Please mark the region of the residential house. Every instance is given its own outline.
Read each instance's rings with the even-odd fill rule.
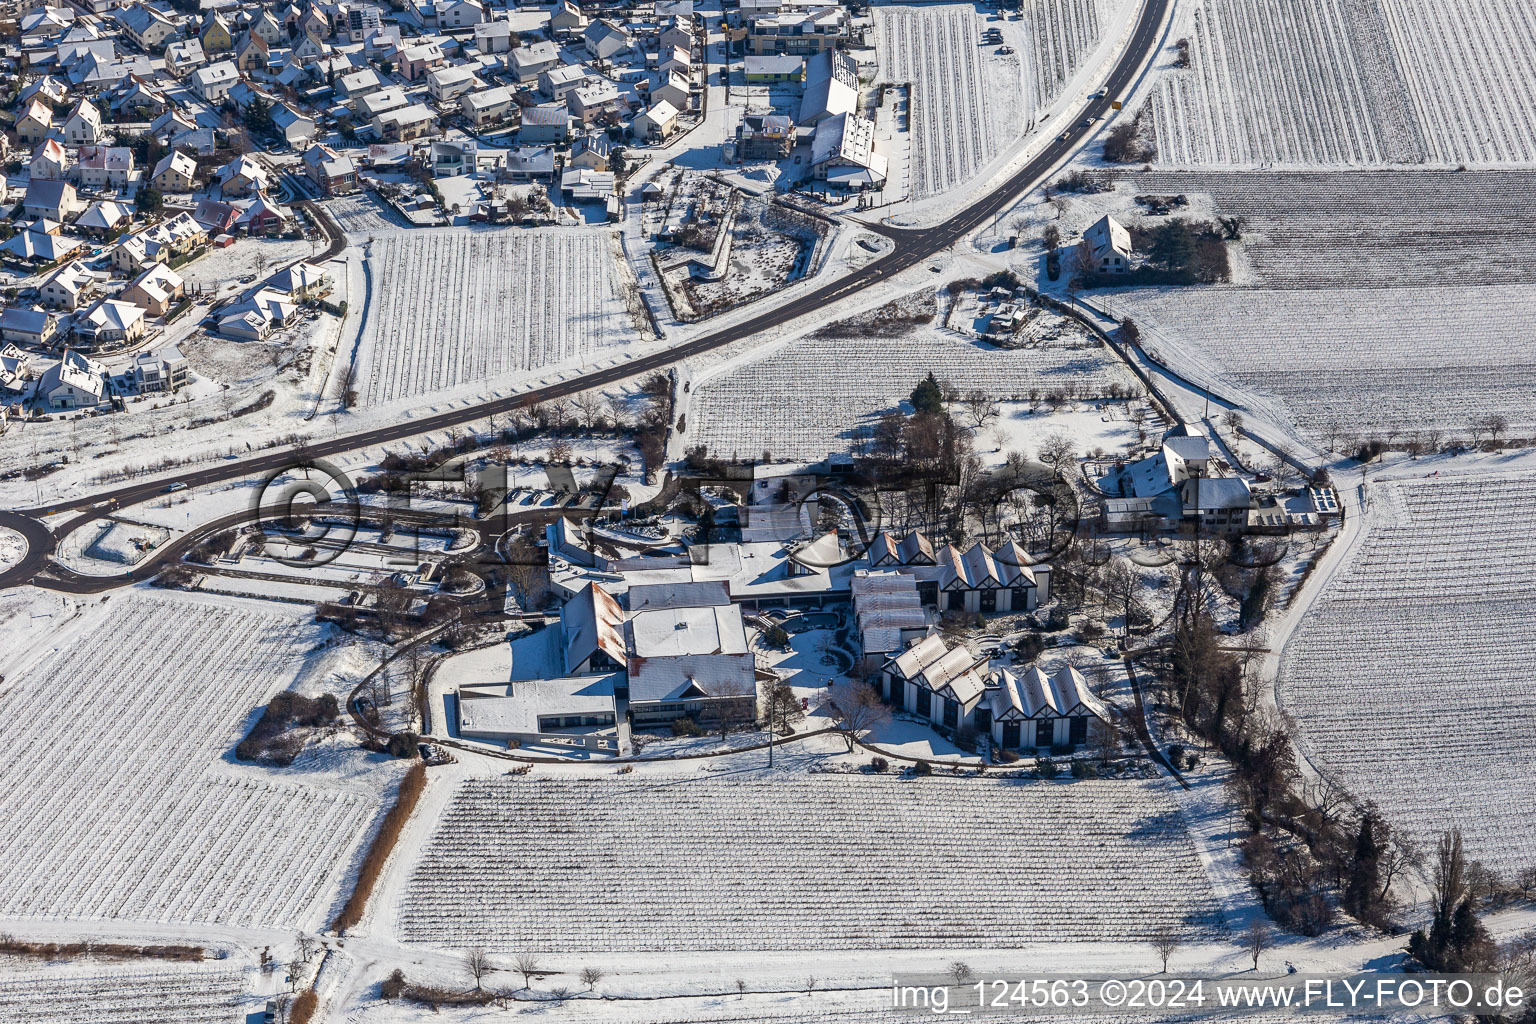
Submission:
[[[93,145],[102,141],[104,137],[100,112],[92,102],[82,97],[76,104],[67,117],[61,130],[67,144],[78,146]]]
[[[692,24],[689,20],[674,19],[658,36],[658,48],[660,53],[665,54],[680,50],[687,59],[696,45],[696,39]]]
[[[190,156],[178,150],[173,150],[165,155],[154,167],[151,178],[152,185],[158,190],[164,193],[189,193],[195,188],[197,164]]]
[[[646,110],[634,118],[631,129],[635,136],[653,143],[664,142],[679,128],[677,108],[665,100],[659,100]]]
[[[279,135],[289,146],[297,148],[315,138],[317,130],[316,122],[311,118],[296,111],[286,103],[279,103],[272,107],[271,114]]]
[[[28,365],[27,355],[15,347],[16,343],[24,344],[36,349],[46,348],[57,333],[57,316],[40,307],[25,308],[19,307],[6,307],[0,314],[0,338],[7,343],[2,354],[7,361],[6,372],[13,374],[12,379],[25,377]]]
[[[140,353],[135,359],[131,371],[136,388],[142,393],[175,392],[190,382],[190,369],[187,359],[176,346],[171,345],[152,352]]]
[[[617,116],[628,109],[628,105],[615,83],[606,79],[589,79],[588,83],[572,90],[567,95],[567,107],[571,114],[584,124],[589,125],[602,116]]]
[[[551,8],[550,23],[551,33],[557,37],[575,35],[583,32],[588,24],[588,19],[574,0],[558,0]]]
[[[27,217],[42,218],[62,223],[71,221],[86,208],[86,204],[78,199],[74,186],[68,182],[55,180],[31,180],[28,185],[23,202],[23,211]]]
[[[647,95],[651,103],[664,101],[672,105],[678,111],[687,110],[690,105],[690,93],[689,82],[686,76],[673,71],[660,73],[652,77]]]
[[[178,78],[184,76],[194,69],[201,66],[208,60],[200,40],[195,37],[170,43],[166,48],[164,59],[167,71]]]
[[[38,144],[28,164],[30,180],[51,180],[62,181],[67,177],[71,164],[71,158],[65,147],[57,139],[49,138]]]
[[[583,34],[585,48],[593,59],[606,61],[634,47],[634,38],[627,30],[606,19],[600,18],[587,26]]]
[[[134,213],[134,208],[122,202],[110,200],[100,200],[92,203],[87,209],[75,222],[75,227],[94,237],[105,238],[129,225]]]
[[[265,287],[282,294],[296,302],[318,298],[329,288],[330,280],[321,267],[301,261],[280,271],[269,279]]]
[[[252,156],[247,154],[236,157],[218,171],[216,179],[224,198],[250,196],[265,192],[270,186],[270,175],[267,169]]]
[[[209,54],[221,53],[231,50],[234,45],[234,36],[228,21],[218,11],[209,11],[197,35],[203,51]]]
[[[514,182],[548,181],[553,177],[555,166],[555,156],[553,148],[549,146],[522,146],[510,150],[507,154],[505,167],[503,173],[507,180]]]
[[[41,301],[49,307],[72,312],[85,302],[97,285],[97,281],[81,261],[75,260],[54,270],[39,286]]]
[[[561,189],[572,203],[608,203],[615,195],[616,185],[615,176],[612,172],[596,170],[584,167],[571,167],[562,172],[560,185]]]
[[[787,115],[746,114],[738,130],[737,142],[739,158],[743,160],[759,160],[776,161],[786,159],[790,154],[795,143],[796,135],[794,123]]]
[[[143,272],[119,293],[119,298],[142,307],[152,316],[163,317],[185,294],[184,282],[182,277],[163,263],[154,263],[145,268]]]
[[[571,148],[571,157],[567,165],[571,168],[608,172],[613,149],[613,144],[607,134],[599,132],[586,134],[576,139]]]
[[[569,139],[571,118],[568,108],[560,105],[543,105],[523,109],[522,124],[519,134],[519,140],[524,144],[538,144],[556,142],[564,142]]]
[[[112,147],[91,145],[81,147],[77,169],[81,183],[84,187],[102,190],[126,191],[134,178],[135,162],[133,150],[127,147]]]
[[[28,102],[15,123],[14,127],[18,141],[25,145],[32,145],[43,142],[52,133],[52,111],[42,100],[35,98]]]
[[[71,349],[66,349],[58,363],[46,369],[39,379],[36,394],[46,407],[53,410],[69,410],[95,407],[101,403],[108,373],[103,365]]]
[[[492,55],[511,52],[517,36],[508,21],[486,21],[475,25],[473,29],[474,47],[481,55]]]
[[[204,198],[199,200],[191,216],[194,222],[210,236],[231,233],[241,213],[241,208],[233,204]]]
[[[902,537],[889,533],[878,534],[866,553],[870,568],[902,572],[913,576],[922,604],[942,611],[961,611],[969,613],[1014,612],[1032,611],[1049,597],[1050,567],[1037,562],[1013,539],[994,551],[978,541],[963,553],[951,545],[936,547],[922,534],[915,532]]]
[[[444,31],[474,27],[486,20],[485,7],[477,0],[426,0],[416,3],[416,13],[422,24]]]
[[[460,96],[477,88],[481,85],[472,68],[463,65],[435,69],[426,76],[427,92],[432,99],[443,106],[453,102]]]
[[[974,655],[960,643],[948,641],[942,634],[933,633],[914,641],[883,664],[880,671],[881,696],[894,706],[953,733],[974,727],[974,716],[987,694],[987,659]]]
[[[371,4],[343,4],[340,10],[339,24],[344,28],[349,42],[356,43],[365,41],[368,37],[381,31],[383,27],[381,9]]]
[[[248,32],[261,39],[269,46],[279,46],[286,42],[288,38],[286,30],[269,9],[263,9],[250,24]]]
[[[208,232],[189,213],[181,212],[122,239],[111,255],[112,265],[121,272],[136,273],[153,262],[171,262],[189,253],[198,245],[207,240]]]
[[[438,129],[437,115],[427,106],[417,103],[395,110],[390,110],[375,117],[372,122],[374,129],[383,140],[410,141],[436,133]]]
[[[432,71],[445,65],[445,58],[441,47],[435,43],[425,43],[406,48],[399,54],[399,71],[409,81],[415,81],[424,77]]]
[[[189,80],[192,91],[207,102],[216,106],[221,104],[230,91],[240,80],[240,73],[235,64],[228,59],[196,69],[191,73]]]
[[[888,158],[876,150],[874,121],[852,114],[840,114],[820,122],[816,127],[812,141],[811,167],[813,176],[832,185],[855,190],[883,187],[887,174]]]
[[[68,84],[50,75],[43,75],[24,87],[17,96],[16,101],[18,108],[27,108],[34,99],[41,101],[47,108],[64,103],[68,93]]]
[[[511,51],[508,66],[519,81],[525,83],[538,79],[541,74],[559,65],[559,52],[555,44],[548,40],[517,47]]]
[[[364,68],[337,77],[335,87],[337,98],[351,101],[384,88],[386,83],[374,68]]]
[[[265,340],[275,329],[284,325],[297,313],[298,307],[280,293],[262,287],[249,299],[226,308],[220,312],[215,329],[219,334],[243,340]]]
[[[776,13],[753,18],[747,28],[746,41],[748,54],[783,53],[809,55],[833,48],[849,40],[851,24],[847,10],[839,6],[818,6],[820,7],[784,9]]]
[[[562,65],[543,71],[539,77],[539,91],[544,95],[558,102],[564,103],[568,93],[586,83],[590,76],[582,67],[571,65]]]
[[[247,32],[237,40],[233,61],[236,68],[243,73],[250,73],[256,71],[266,71],[269,65],[270,55],[270,44],[262,37],[252,32]]]
[[[1131,268],[1132,242],[1129,231],[1112,216],[1106,214],[1084,232],[1083,237],[1093,262],[1091,270],[1101,273],[1114,274],[1127,273]]]
[[[751,84],[765,84],[801,82],[805,73],[805,59],[797,55],[783,54],[748,55],[744,61],[745,80]]]
[[[355,165],[350,157],[341,155],[326,145],[316,144],[305,150],[301,159],[306,175],[327,195],[339,195],[356,191],[359,186]]]
[[[259,194],[253,199],[241,201],[236,204],[241,210],[235,222],[235,229],[251,235],[274,235],[286,229],[293,222],[290,210]]]
[[[681,48],[663,49],[656,62],[656,69],[663,74],[674,73],[681,75],[686,82],[691,73],[692,61],[688,51]]]
[[[150,120],[162,114],[170,106],[164,93],[137,75],[130,75],[109,92],[109,108],[121,117],[131,117],[140,120]]]
[[[370,121],[384,113],[406,107],[410,104],[402,88],[395,86],[391,86],[384,89],[361,94],[353,98],[351,105],[359,116]]]
[[[40,221],[19,230],[0,245],[0,251],[9,254],[14,261],[40,265],[54,263],[67,257],[83,247],[83,243],[77,239],[57,233],[56,222]],[[53,224],[55,231],[39,230],[39,225]]]
[[[501,122],[507,120],[515,105],[512,91],[506,87],[497,87],[465,93],[459,99],[459,107],[464,116],[477,127]]]
[[[131,342],[144,336],[146,331],[145,310],[133,303],[111,298],[100,298],[86,312],[75,320],[71,329],[73,337],[89,347],[99,347],[106,344]]]
[[[135,4],[118,10],[114,17],[126,35],[144,50],[156,50],[177,34],[177,26],[157,10],[144,4]]]

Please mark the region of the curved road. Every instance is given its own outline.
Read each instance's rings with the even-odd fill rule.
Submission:
[[[81,524],[164,492],[173,482],[192,487],[218,483],[248,475],[275,472],[291,467],[297,459],[321,458],[424,434],[594,388],[667,367],[680,360],[724,346],[822,310],[867,287],[910,268],[953,245],[1008,206],[1050,172],[1093,130],[1083,119],[1101,117],[1110,111],[1112,100],[1128,90],[1145,58],[1155,47],[1169,0],[1145,0],[1135,31],[1097,99],[1091,100],[1069,129],[999,187],[941,224],[921,229],[879,228],[880,232],[896,242],[892,251],[849,275],[735,325],[651,355],[534,390],[460,409],[347,435],[313,441],[297,449],[283,449],[147,482],[130,485],[19,512],[21,518],[38,517],[74,510],[90,510],[52,531],[48,549]],[[30,545],[27,555],[19,565],[0,574],[0,588],[23,584],[44,568],[47,555]],[[31,539],[37,534],[14,524],[17,512],[0,519]]]

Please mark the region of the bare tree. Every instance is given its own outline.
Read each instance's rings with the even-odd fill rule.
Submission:
[[[1182,938],[1178,930],[1171,925],[1166,924],[1158,926],[1151,934],[1150,942],[1161,961],[1163,974],[1167,972],[1168,962],[1172,955],[1182,944]]]
[[[465,969],[474,982],[476,991],[482,990],[483,978],[493,970],[488,953],[482,947],[475,947],[467,950],[464,957]]]
[[[860,735],[876,725],[889,720],[889,710],[870,684],[854,680],[844,680],[833,685],[822,704],[844,735],[849,753],[853,751],[856,741]]]
[[[536,955],[531,953],[519,953],[514,960],[514,969],[523,976],[524,988],[530,988],[533,977],[540,972],[540,961]]]
[[[1504,415],[1495,413],[1484,416],[1478,422],[1477,426],[1489,434],[1494,444],[1498,443],[1502,434],[1508,429],[1508,419]]]
[[[805,718],[801,699],[795,695],[791,686],[781,679],[765,684],[763,691],[763,699],[765,715],[770,727],[788,735],[793,725]]]
[[[592,966],[587,966],[582,969],[579,976],[582,983],[588,990],[592,990],[605,976],[605,972],[599,968]]]
[[[1269,926],[1260,918],[1256,916],[1250,923],[1246,933],[1246,948],[1252,960],[1254,972],[1258,970],[1260,956],[1266,950],[1273,946],[1273,937]]]
[[[738,978],[736,981],[736,985],[738,992],[738,997],[743,999],[746,990],[747,984],[744,979]]]
[[[965,406],[971,418],[974,429],[979,430],[983,428],[987,422],[997,415],[998,409],[998,404],[995,398],[983,389],[973,389],[966,394],[964,401]]]
[[[608,405],[602,394],[597,391],[586,391],[574,397],[574,404],[580,415],[583,425],[586,429],[591,430]]]
[[[1068,434],[1063,431],[1053,431],[1042,442],[1037,452],[1037,456],[1041,462],[1051,466],[1056,476],[1060,478],[1063,474],[1063,466],[1070,464],[1077,456],[1077,448],[1075,440]]]
[[[961,986],[967,983],[974,975],[972,968],[963,961],[955,960],[948,965],[947,972],[957,986]]]

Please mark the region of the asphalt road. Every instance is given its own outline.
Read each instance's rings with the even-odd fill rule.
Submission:
[[[157,479],[151,483],[138,483],[20,511],[22,516],[38,517],[73,510],[90,510],[53,530],[49,549],[80,524],[163,493],[173,482],[195,487],[284,470],[301,458],[321,458],[421,435],[609,384],[669,366],[682,359],[716,349],[827,308],[860,291],[916,265],[951,246],[1009,206],[1044,177],[1094,129],[1083,120],[1100,118],[1110,111],[1112,101],[1127,91],[1147,54],[1155,47],[1169,0],[1146,0],[1132,39],[1110,75],[1099,98],[1091,101],[1074,124],[1004,183],[946,221],[931,227],[916,229],[880,228],[880,233],[894,240],[893,250],[847,276],[762,313],[735,326],[708,334],[658,353],[530,391],[444,413],[307,443],[300,452],[286,448]],[[27,581],[43,567],[47,556],[30,543],[28,554],[21,564],[0,574],[0,589]],[[0,524],[19,529],[14,512],[0,518]],[[30,542],[37,531],[26,530]]]

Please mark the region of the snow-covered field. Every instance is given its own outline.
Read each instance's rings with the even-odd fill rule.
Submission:
[[[1191,68],[1166,71],[1150,99],[1160,162],[1175,165],[1277,165],[1506,164],[1536,161],[1536,36],[1525,0],[1198,0],[1175,32],[1189,41]]]
[[[781,458],[823,458],[829,451],[848,450],[867,441],[880,415],[902,404],[928,372],[954,385],[962,394],[977,387],[1002,400],[1027,400],[1072,385],[1083,396],[1104,396],[1111,385],[1134,386],[1135,380],[1106,348],[1086,335],[1064,331],[1058,341],[1037,343],[1034,347],[1004,350],[928,325],[896,338],[862,337],[806,337],[695,384],[686,442],[706,444],[714,455],[754,457],[766,450]]]
[[[589,360],[636,338],[623,300],[609,232],[582,230],[454,230],[383,234],[369,246],[370,302],[358,359],[358,387],[366,407],[472,383],[501,378],[514,383],[521,372]]]
[[[206,254],[177,270],[189,287],[198,286],[210,294],[221,293],[227,295],[253,286],[254,282],[245,282],[243,278],[269,276],[288,264],[301,259],[308,259],[324,248],[323,242],[318,241],[258,238],[242,238],[236,244],[223,249],[210,249]]]
[[[4,527],[0,527],[0,569],[6,569],[18,563],[26,555],[27,546],[22,536],[15,531]]]
[[[405,941],[523,951],[1002,947],[1034,942],[1141,938],[1162,923],[1175,923],[1194,936],[1216,928],[1221,913],[1178,809],[1161,783],[1093,781],[1053,784],[967,778],[918,780],[840,775],[784,775],[764,782],[687,777],[630,779],[470,779],[449,805],[402,893],[397,927]]]
[[[182,1024],[230,1024],[244,1018],[238,1013],[245,984],[241,970],[227,965],[122,965],[96,962],[64,965],[12,962],[0,969],[0,1020],[33,1024]]]
[[[1049,102],[1076,72],[1085,56],[1096,46],[1105,26],[1114,20],[1114,9],[1123,5],[1124,0],[1035,0],[1022,8],[1032,42],[1032,80],[1037,104]]]
[[[1391,820],[1429,849],[1441,830],[1459,825],[1473,856],[1506,873],[1536,864],[1536,836],[1530,828],[1536,805],[1530,780],[1536,777],[1536,710],[1530,698],[1530,654],[1536,647],[1536,537],[1529,525],[1536,508],[1536,474],[1447,476],[1373,486],[1363,542],[1324,590],[1285,648],[1279,692],[1285,709],[1295,716],[1308,756],[1361,798],[1375,799]]]
[[[911,82],[911,192],[914,197],[932,196],[953,188],[977,174],[999,149],[984,61],[1017,61],[1016,57],[997,56],[978,45],[981,29],[974,9],[967,4],[927,7],[874,7],[882,81],[898,85]]]
[[[365,192],[325,201],[325,209],[342,228],[345,233],[358,241],[363,241],[370,236],[386,232],[404,230],[398,223],[398,215],[385,206],[370,193]]]
[[[1422,171],[1168,172],[1135,173],[1120,179],[1120,186],[1138,194],[1210,196],[1216,213],[1242,219],[1242,254],[1257,284],[1278,288],[1426,287],[1450,283],[1483,284],[1526,283],[1536,276],[1536,232],[1527,213],[1536,203],[1536,173],[1525,171]],[[1102,194],[1091,197],[1096,206]]]
[[[0,916],[106,918],[315,928],[324,918],[374,812],[378,785],[322,788],[297,771],[284,776],[224,760],[255,709],[301,674],[318,633],[296,613],[277,613],[260,604],[136,593],[115,596],[68,628],[49,635],[52,648],[6,678],[0,708],[0,819],[13,825],[0,832]]]
[[[1536,421],[1536,351],[1530,343],[1529,326],[1536,318],[1536,296],[1528,287],[1502,286],[1475,288],[1362,289],[1298,292],[1217,287],[1145,290],[1094,295],[1093,304],[1137,320],[1147,352],[1196,383],[1322,440],[1336,421],[1349,431],[1365,434],[1434,429],[1465,437],[1477,419],[1496,412],[1509,418],[1511,436],[1526,436]]]

